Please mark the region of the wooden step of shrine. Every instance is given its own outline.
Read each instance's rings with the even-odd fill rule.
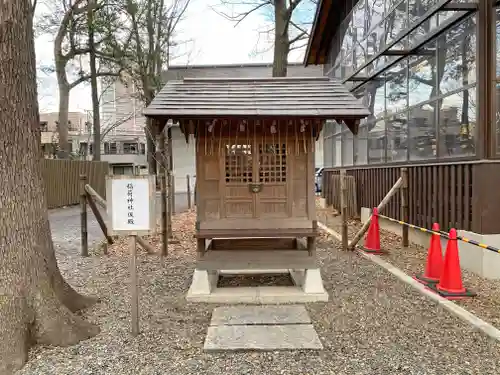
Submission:
[[[234,230],[229,228],[225,230],[219,229],[201,229],[196,231],[195,238],[240,238],[263,237],[271,238],[294,237],[315,237],[320,235],[318,229],[308,228],[284,229],[240,229]]]
[[[301,248],[298,246],[303,246],[301,241],[299,241],[295,238],[257,238],[255,237],[247,238],[241,237],[243,238],[216,238],[211,240],[207,245],[207,250],[285,250],[305,249],[306,247]]]
[[[196,269],[213,271],[220,270],[232,270],[251,269],[255,270],[262,269],[307,269],[318,268],[316,256],[311,256],[307,251],[299,250],[210,250],[197,260]]]

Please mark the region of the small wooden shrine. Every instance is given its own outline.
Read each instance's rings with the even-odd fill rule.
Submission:
[[[341,83],[322,78],[279,78],[231,79],[227,78],[189,79],[168,82],[143,114],[154,119],[160,128],[170,119],[179,124],[187,142],[196,142],[196,199],[197,211],[196,234],[198,241],[198,271],[209,271],[256,268],[267,269],[316,269],[315,241],[318,231],[316,223],[314,174],[315,144],[326,119],[343,122],[355,132],[360,119],[370,115],[368,111]]]

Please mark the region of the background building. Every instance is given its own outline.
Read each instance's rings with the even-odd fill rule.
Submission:
[[[371,110],[371,115],[360,124],[358,130],[331,121],[324,130],[324,161],[327,175],[343,168],[356,177],[358,202],[365,207],[375,207],[398,177],[402,166],[408,167],[410,178],[410,219],[413,224],[429,227],[437,220],[444,231],[452,227],[485,234],[500,233],[500,211],[495,202],[500,202],[500,191],[492,186],[500,182],[498,109],[494,109],[498,94],[495,84],[500,60],[496,42],[500,28],[499,10],[494,8],[494,2],[419,0],[349,0],[345,1],[321,0],[319,4],[306,56],[306,64],[324,64],[324,74],[342,81]],[[399,203],[396,198],[387,208],[389,216],[400,217]]]
[[[101,149],[101,160],[109,163],[112,173],[119,174],[147,173],[147,167],[145,151],[145,138],[143,130],[133,132],[128,130],[124,131],[108,131],[105,124],[101,129],[102,141],[100,145]],[[92,160],[94,150],[92,126],[92,116],[90,113],[76,112],[69,112],[68,117],[68,137],[71,157],[74,159],[87,160]],[[43,153],[45,158],[56,158],[59,142],[58,127],[58,112],[40,113],[41,140]]]
[[[41,113],[40,116],[41,146],[45,158],[56,158],[59,139],[58,130],[58,112],[50,112],[48,113]],[[74,153],[78,151],[80,142],[85,139],[85,133],[87,133],[87,125],[88,117],[86,113],[80,112],[68,112],[68,139],[71,153]]]
[[[122,174],[147,173],[146,138],[144,131],[145,119],[142,115],[142,102],[138,96],[135,87],[133,83],[124,84],[119,81],[109,83],[101,83],[102,89],[100,106],[101,128],[102,143],[101,146],[101,160],[107,161],[110,165],[114,174]]]

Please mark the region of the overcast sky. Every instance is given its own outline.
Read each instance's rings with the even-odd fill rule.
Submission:
[[[219,4],[219,0],[192,0],[187,11],[186,18],[179,26],[179,38],[183,40],[194,40],[193,44],[189,47],[191,53],[176,60],[172,64],[222,64],[260,62],[272,62],[272,50],[269,50],[270,45],[263,36],[259,36],[259,30],[263,30],[267,24],[266,15],[254,13],[236,27],[233,22],[227,20],[214,12],[209,6]],[[40,108],[41,112],[57,111],[58,101],[57,82],[55,76],[39,72],[39,83]],[[70,104],[70,111],[82,111],[91,109],[89,85],[82,85],[71,91]],[[36,39],[36,51],[38,64],[53,65],[53,36],[43,36]],[[294,62],[302,61],[304,49],[295,51],[290,54],[289,61]],[[267,52],[255,54],[256,48],[260,51],[268,49]],[[42,5],[38,10],[43,11]]]

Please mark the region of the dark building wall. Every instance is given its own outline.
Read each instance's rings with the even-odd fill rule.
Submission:
[[[433,0],[373,1],[360,0],[354,7],[352,12],[343,22],[331,43],[326,69],[329,76],[341,79],[353,79],[345,82],[362,101],[371,109],[372,115],[361,123],[359,134],[354,137],[345,126],[333,123],[325,134],[325,148],[333,149],[341,147],[341,151],[327,151],[324,162],[325,166],[375,165],[408,162],[432,162],[462,158],[471,159],[475,158],[478,138],[477,115],[477,40],[478,20],[476,11],[464,18],[464,12],[439,12],[425,22],[421,23],[426,15],[438,2]],[[384,54],[385,49],[393,51],[410,50],[420,45],[421,52],[405,57]],[[400,41],[397,36],[419,22],[420,26]],[[359,81],[360,76],[368,80],[364,83]]]
[[[343,168],[356,177],[356,191],[359,207],[375,207],[399,176],[401,166],[409,169],[409,222],[428,227],[438,221],[444,231],[454,227],[485,234],[500,233],[500,193],[496,185],[500,172],[499,155],[500,123],[499,96],[500,70],[500,10],[491,2],[462,1],[461,10],[447,10],[443,8],[444,1],[430,0],[374,1],[362,0],[355,4],[352,11],[331,36],[325,66],[325,74],[343,80],[370,109],[373,114],[361,124],[359,134],[353,135],[341,124],[330,122],[324,131],[325,196],[332,195],[330,177]],[[400,218],[400,202],[398,197],[387,206],[386,215]],[[406,57],[396,51],[411,52]],[[418,26],[413,31],[404,33],[414,26]]]

